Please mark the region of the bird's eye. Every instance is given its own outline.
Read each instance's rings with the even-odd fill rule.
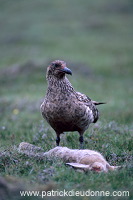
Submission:
[[[54,67],[60,67],[60,66],[57,62],[56,64],[55,62]]]
[[[51,65],[51,67],[56,68],[60,68],[61,67],[61,63],[57,62],[52,62]]]

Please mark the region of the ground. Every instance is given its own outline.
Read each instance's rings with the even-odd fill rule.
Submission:
[[[124,199],[132,199],[132,191],[133,179],[132,175],[133,135],[133,114],[132,110],[133,104],[133,79],[133,47],[132,42],[133,28],[132,24],[133,18],[133,4],[131,0],[121,0],[121,2],[100,0],[98,1],[82,1],[77,0],[69,1],[47,1],[37,0],[19,2],[16,0],[11,1],[8,0],[0,2],[0,21],[1,25],[0,48],[0,114],[0,176],[22,182],[32,187],[46,187],[49,183],[51,188],[62,190],[80,190],[84,191],[88,190],[121,191],[130,191],[130,197],[123,197]],[[68,77],[76,90],[84,93],[94,100],[107,102],[107,104],[99,106],[100,116],[98,123],[91,125],[84,135],[85,141],[85,148],[93,149],[99,151],[104,155],[110,164],[124,166],[121,170],[104,174],[98,174],[91,172],[87,174],[77,172],[64,165],[61,160],[39,160],[31,159],[18,153],[17,148],[20,142],[25,141],[41,147],[46,151],[55,147],[55,133],[43,119],[41,115],[39,107],[45,94],[47,85],[45,78],[46,68],[49,63],[55,59],[60,59],[65,60],[73,73],[73,77]],[[71,148],[79,148],[78,135],[76,132],[63,134],[61,140],[61,145]],[[104,200],[104,197],[92,197],[92,199]],[[123,199],[120,196],[115,199]]]

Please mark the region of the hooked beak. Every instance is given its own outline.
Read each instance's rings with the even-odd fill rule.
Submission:
[[[69,68],[65,67],[62,69],[58,69],[61,71],[67,74],[72,75],[72,72]]]

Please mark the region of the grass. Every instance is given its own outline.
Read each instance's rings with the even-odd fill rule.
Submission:
[[[17,180],[24,181],[25,185],[38,188],[48,185],[50,182],[56,189],[63,190],[87,190],[122,191],[130,191],[130,197],[123,197],[125,199],[132,199],[132,188],[133,182],[132,171],[133,139],[132,141],[133,127],[132,119],[133,117],[132,107],[133,91],[132,87],[133,83],[132,79],[133,75],[133,51],[132,40],[133,30],[132,26],[133,14],[133,6],[132,1],[121,0],[121,2],[100,0],[88,2],[84,0],[82,2],[75,0],[71,2],[67,1],[48,1],[36,0],[28,1],[24,0],[21,2],[14,0],[11,2],[8,0],[0,2],[0,21],[1,25],[0,48],[0,113],[0,175],[7,178],[13,177]],[[92,124],[85,134],[85,147],[100,151],[112,165],[120,165],[124,167],[121,170],[104,174],[97,174],[90,172],[87,174],[77,172],[67,167],[59,160],[35,160],[19,154],[16,149],[21,141],[25,141],[43,147],[44,151],[48,150],[55,147],[55,133],[42,118],[39,107],[45,93],[47,85],[45,78],[46,66],[54,59],[62,59],[66,61],[73,72],[73,76],[69,78],[75,89],[90,96],[94,100],[107,102],[107,104],[99,107],[101,116],[99,121],[96,125]],[[71,148],[78,148],[78,133],[67,133],[61,137],[61,145]],[[92,199],[104,200],[104,197],[92,197]],[[115,199],[123,199],[120,196]]]

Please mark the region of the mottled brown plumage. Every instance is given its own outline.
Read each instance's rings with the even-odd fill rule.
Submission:
[[[66,78],[65,74],[69,74],[72,75],[72,74],[71,70],[66,67],[66,63],[64,61],[56,60],[50,64],[47,69],[47,73],[46,77],[48,82],[48,86],[46,95],[43,102],[41,106],[41,111],[43,116],[55,131],[57,136],[56,141],[57,147],[59,144],[60,140],[60,136],[63,132],[74,131],[78,131],[80,135],[79,139],[81,146],[83,142],[83,134],[88,127],[89,127],[90,123],[94,123],[98,120],[99,114],[96,105],[101,104],[103,104],[95,101],[92,101],[89,97],[85,95],[75,91],[68,79]]]

